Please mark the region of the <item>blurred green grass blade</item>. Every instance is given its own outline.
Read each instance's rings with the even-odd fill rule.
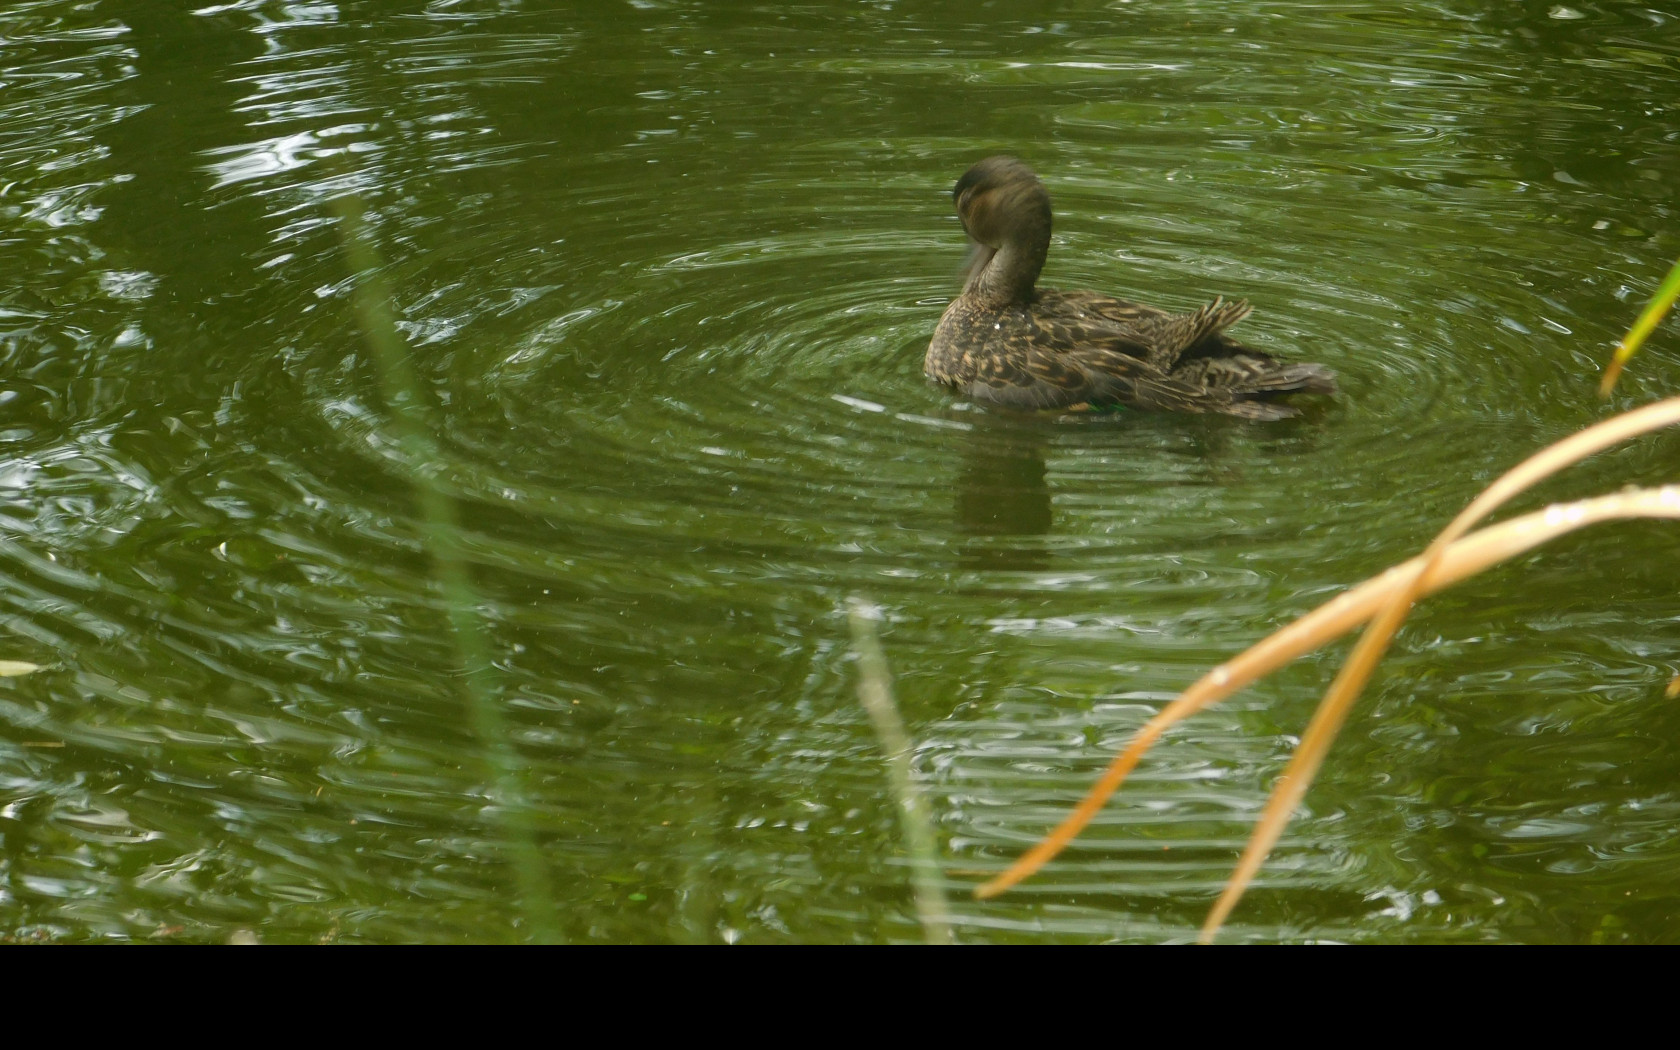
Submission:
[[[432,436],[407,344],[400,331],[380,262],[367,233],[360,199],[349,194],[334,201],[354,283],[353,303],[377,366],[391,435],[402,450],[404,469],[417,497],[421,537],[433,563],[436,581],[443,596],[463,675],[461,682],[473,728],[484,753],[490,785],[492,819],[498,824],[519,891],[518,906],[533,940],[551,944],[561,939],[543,859],[537,844],[529,805],[519,785],[520,768],[500,708],[499,682],[469,571],[454,502],[432,476],[443,459]]]
[[[1633,356],[1680,296],[1680,260],[1677,260],[1660,287],[1616,350],[1604,373],[1599,391],[1601,397],[1609,397],[1626,362]]]

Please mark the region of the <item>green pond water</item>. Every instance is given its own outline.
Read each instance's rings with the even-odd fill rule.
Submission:
[[[875,602],[960,941],[1172,942],[1192,939],[1345,646],[1315,654],[1170,733],[1084,837],[1040,876],[991,903],[968,894],[1050,828],[1147,717],[1211,666],[1422,545],[1488,481],[1544,443],[1680,386],[1667,324],[1607,407],[1593,396],[1600,363],[1680,251],[1680,11],[1609,3],[937,2],[932,3],[37,1],[0,6],[0,657],[43,666],[0,683],[0,940],[810,942],[920,940],[897,807],[857,686],[847,600]],[[1680,562],[1673,524],[1589,529],[1425,603],[1410,623],[1224,938],[1230,941],[1669,941],[1680,939],[1680,704],[1662,697],[1680,665]],[[1022,418],[979,409],[924,381],[920,360],[965,254],[949,188],[969,163],[1001,150],[1026,158],[1049,184],[1058,223],[1045,280],[1188,309],[1220,293],[1255,303],[1239,334],[1264,350],[1334,368],[1343,393],[1297,420],[1268,424],[1209,417]],[[1513,508],[1676,478],[1672,434],[1604,453]],[[343,202],[357,202],[379,280],[353,279]],[[407,358],[395,370],[377,353],[381,286]]]

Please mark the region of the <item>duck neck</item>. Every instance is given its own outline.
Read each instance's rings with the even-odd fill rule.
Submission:
[[[1033,223],[1029,228],[1018,231],[998,248],[987,263],[971,275],[964,294],[972,294],[992,305],[1009,305],[1029,302],[1033,296],[1035,283],[1045,263],[1050,239],[1050,227],[1047,214],[1042,223]]]

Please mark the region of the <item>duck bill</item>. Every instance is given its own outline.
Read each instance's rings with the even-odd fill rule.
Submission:
[[[972,287],[977,279],[996,254],[997,249],[975,241],[971,241],[970,250],[963,266],[964,285],[965,291]]]

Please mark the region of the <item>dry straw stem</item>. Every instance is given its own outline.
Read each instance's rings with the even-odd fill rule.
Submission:
[[[1609,420],[1542,451],[1500,479],[1466,509],[1427,552],[1357,586],[1206,674],[1147,723],[1065,821],[1004,873],[975,890],[980,898],[995,896],[1037,871],[1083,830],[1155,741],[1172,725],[1213,704],[1299,656],[1317,648],[1398,604],[1402,613],[1416,597],[1435,592],[1567,532],[1600,521],[1636,517],[1680,517],[1680,487],[1631,491],[1573,504],[1559,505],[1458,538],[1475,520],[1546,475],[1614,443],[1680,421],[1680,397]],[[1324,729],[1324,747],[1341,719],[1331,726],[1321,710],[1314,723]],[[1296,777],[1293,782],[1303,793],[1308,779]],[[1288,771],[1283,784],[1293,790]]]
[[[1274,670],[1368,622],[1425,563],[1421,555],[1361,583],[1203,676],[1142,727],[1066,820],[1009,869],[975,891],[977,897],[992,898],[1035,873],[1083,830],[1148,750],[1171,726],[1231,695]],[[1436,592],[1574,529],[1603,521],[1648,517],[1680,517],[1680,485],[1656,489],[1633,490],[1570,504],[1556,505],[1479,531],[1447,547],[1435,568],[1421,579],[1420,596]]]
[[[914,902],[928,944],[953,944],[949,915],[943,891],[931,819],[914,782],[910,762],[912,746],[893,698],[891,677],[875,626],[881,616],[879,608],[859,597],[848,599],[848,617],[855,649],[859,658],[858,697],[870,718],[886,757],[890,780],[899,806],[911,865]]]
[[[1536,483],[1605,448],[1656,429],[1680,423],[1680,398],[1674,398],[1606,420],[1536,453],[1490,485],[1443,530],[1419,559],[1419,566],[1407,574],[1365,632],[1317,708],[1291,760],[1272,793],[1237,866],[1200,932],[1204,943],[1217,932],[1273,848],[1318,771],[1331,744],[1420,593],[1420,580],[1437,565],[1447,547],[1499,506]],[[1557,536],[1581,526],[1565,515],[1555,518]]]

